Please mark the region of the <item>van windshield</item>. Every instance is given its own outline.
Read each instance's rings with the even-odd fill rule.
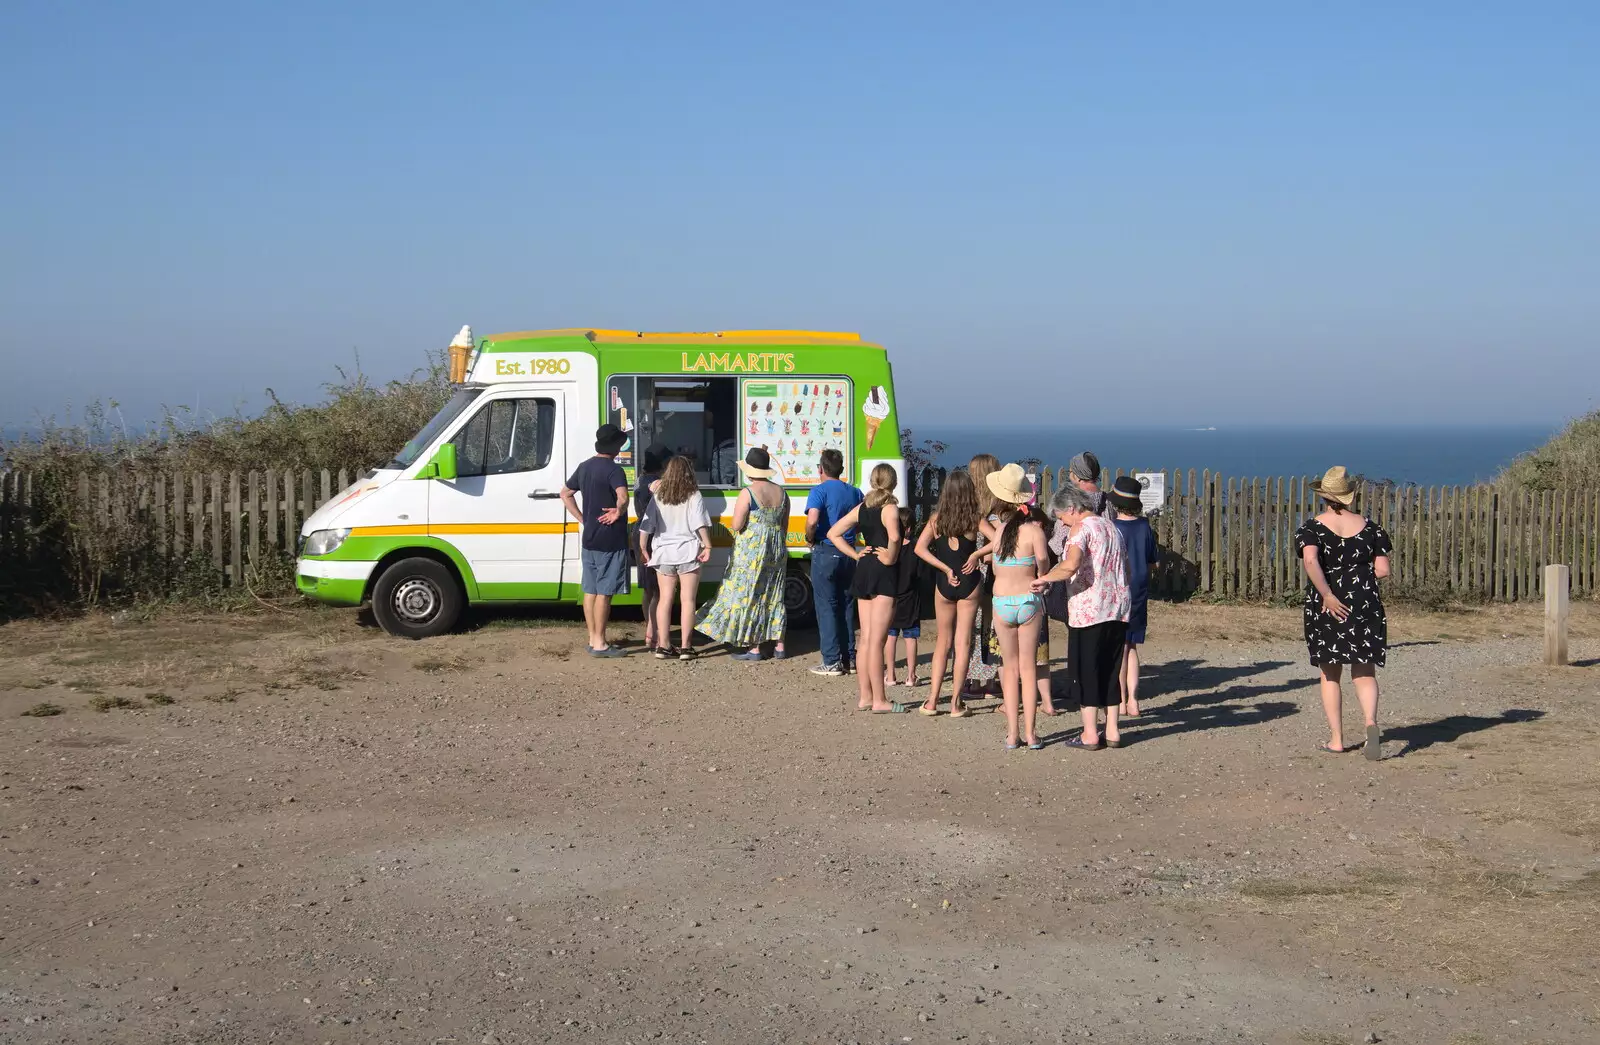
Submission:
[[[414,463],[421,453],[481,395],[483,388],[459,389],[445,405],[399,452],[385,467],[389,469],[404,469]]]

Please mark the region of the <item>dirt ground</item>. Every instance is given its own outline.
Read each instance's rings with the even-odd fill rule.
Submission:
[[[854,680],[811,677],[812,654],[781,662],[589,660],[572,620],[486,619],[466,633],[416,645],[388,638],[339,610],[19,623],[0,628],[0,1042],[308,1042],[943,1042],[1594,1043],[1600,1036],[1600,611],[1576,607],[1570,668],[1543,669],[1536,609],[1395,615],[1384,696],[1385,760],[1318,754],[1325,727],[1293,610],[1153,606],[1145,716],[1119,751],[1003,751],[1003,718],[855,714]],[[1048,720],[1059,742],[1076,717]]]

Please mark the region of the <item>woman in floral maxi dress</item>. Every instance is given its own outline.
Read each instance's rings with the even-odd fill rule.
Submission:
[[[763,643],[774,643],[774,659],[786,658],[783,641],[786,624],[784,593],[788,561],[786,540],[790,509],[788,494],[770,480],[774,473],[766,450],[753,447],[739,466],[750,481],[737,499],[732,515],[732,528],[737,535],[732,557],[713,604],[701,613],[696,630],[738,651],[731,655],[736,660],[761,660]]]

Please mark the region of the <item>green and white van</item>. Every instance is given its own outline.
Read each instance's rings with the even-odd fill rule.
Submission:
[[[457,340],[459,388],[440,412],[386,464],[332,498],[307,519],[302,530],[296,583],[302,594],[329,604],[355,606],[371,600],[375,617],[389,633],[421,639],[453,628],[466,604],[581,602],[579,526],[565,515],[559,493],[576,465],[592,454],[595,429],[609,420],[630,437],[618,460],[633,484],[646,450],[690,455],[709,509],[721,519],[704,583],[714,585],[724,570],[733,536],[725,529],[741,480],[736,464],[752,446],[766,447],[791,497],[790,566],[786,597],[791,622],[804,626],[813,616],[804,531],[806,492],[821,481],[817,461],[823,448],[839,448],[846,462],[846,479],[861,485],[875,464],[888,463],[899,473],[901,504],[907,501],[890,364],[883,348],[846,333],[776,330],[672,334],[562,328]],[[638,588],[620,603],[639,602]]]

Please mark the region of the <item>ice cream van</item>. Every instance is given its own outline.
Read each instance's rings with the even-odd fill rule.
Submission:
[[[790,497],[789,570],[785,594],[791,625],[805,626],[813,617],[804,529],[806,493],[821,481],[818,455],[829,447],[843,452],[847,479],[861,486],[875,465],[888,462],[900,476],[900,502],[907,503],[891,369],[885,351],[855,334],[792,330],[744,330],[709,333],[653,333],[575,328],[502,334],[475,341],[465,327],[450,347],[453,396],[434,418],[389,461],[331,499],[307,519],[301,533],[296,585],[304,595],[329,604],[355,606],[370,601],[377,621],[392,634],[422,639],[452,629],[466,605],[581,602],[580,527],[564,513],[559,494],[576,465],[592,454],[596,427],[613,422],[629,437],[618,459],[633,488],[646,453],[690,456],[710,511],[721,518],[703,583],[713,586],[722,576],[734,537],[726,528],[741,483],[737,463],[751,447],[765,447]],[[618,603],[639,602],[638,588]]]

